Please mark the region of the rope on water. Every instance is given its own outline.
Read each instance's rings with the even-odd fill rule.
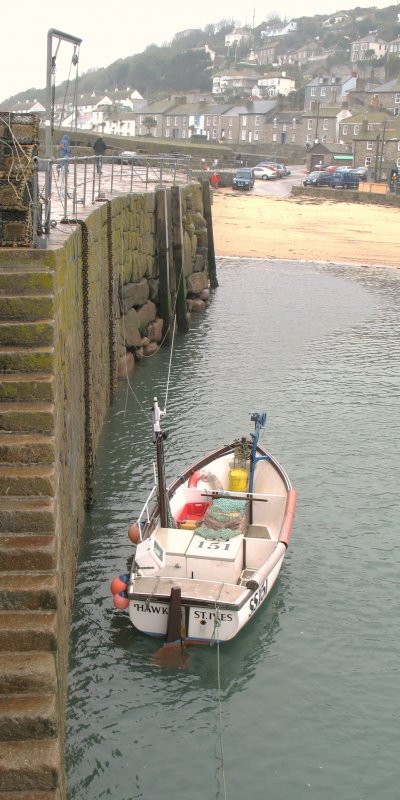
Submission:
[[[216,603],[215,608],[216,612],[213,636],[215,636],[215,640],[217,645],[217,690],[218,712],[218,729],[219,745],[221,768],[222,783],[224,800],[227,799],[225,774],[224,763],[224,757],[222,737],[222,711],[221,688],[220,648],[220,643],[218,633],[218,629],[220,625],[219,612]]]

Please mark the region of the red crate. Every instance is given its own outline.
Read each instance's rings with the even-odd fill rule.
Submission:
[[[192,502],[185,504],[179,513],[176,518],[176,523],[180,523],[187,520],[191,520],[198,521],[202,519],[206,513],[207,510],[211,504],[210,500],[209,502]]]

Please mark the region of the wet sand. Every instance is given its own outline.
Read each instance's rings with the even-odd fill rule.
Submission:
[[[236,193],[229,189],[221,189],[214,193],[212,209],[215,251],[217,256],[236,256],[363,264],[368,265],[383,265],[399,267],[399,233],[400,209],[369,204],[333,202],[316,198],[288,198],[282,199]]]

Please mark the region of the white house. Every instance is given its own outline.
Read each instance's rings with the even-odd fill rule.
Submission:
[[[295,80],[287,77],[284,72],[280,74],[267,75],[259,79],[256,87],[253,88],[252,96],[263,97],[273,97],[278,95],[285,96],[289,95],[293,91],[295,90]]]
[[[251,39],[251,35],[250,31],[243,29],[238,28],[233,30],[235,31],[225,35],[225,47],[230,47],[234,45],[240,46],[249,44]]]
[[[286,35],[297,30],[297,22],[291,20],[290,22],[284,25],[270,26],[265,29],[261,31],[261,38],[264,39],[271,37]]]

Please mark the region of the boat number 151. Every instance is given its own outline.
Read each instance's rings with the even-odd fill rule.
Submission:
[[[211,541],[208,543],[204,540],[198,543],[198,548],[201,549],[206,549],[215,550],[222,549],[226,551],[229,550],[230,544],[229,542],[225,543],[215,541]]]

